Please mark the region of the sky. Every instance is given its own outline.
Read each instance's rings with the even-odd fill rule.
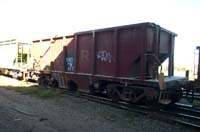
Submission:
[[[26,41],[30,41],[35,39],[39,39],[53,37],[55,36],[71,34],[78,31],[82,31],[101,28],[146,22],[152,22],[178,34],[175,43],[175,64],[179,66],[184,66],[193,67],[194,63],[194,49],[199,45],[200,47],[200,0],[0,0],[0,40],[15,38]]]

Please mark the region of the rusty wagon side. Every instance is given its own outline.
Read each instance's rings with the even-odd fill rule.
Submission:
[[[133,102],[144,101],[154,101],[167,104],[172,102],[176,102],[180,97],[182,84],[186,78],[173,77],[174,53],[174,41],[176,34],[161,27],[153,23],[141,23],[139,24],[135,24],[102,29],[83,32],[79,32],[69,36],[46,39],[51,43],[46,55],[50,54],[52,57],[46,57],[48,61],[41,64],[50,67],[49,70],[48,76],[42,76],[42,80],[54,80],[60,87],[89,92],[93,94],[98,93],[104,93],[106,94],[115,101],[122,100]],[[161,64],[168,58],[168,74],[165,78],[162,73],[160,74],[158,69],[162,69]],[[45,69],[41,69],[44,74]]]

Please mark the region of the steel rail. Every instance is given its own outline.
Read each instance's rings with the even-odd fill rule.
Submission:
[[[174,110],[172,111],[167,110],[163,109],[151,109],[151,108],[147,106],[131,104],[126,102],[120,102],[116,103],[111,101],[112,100],[104,97],[101,97],[84,93],[79,92],[78,97],[86,99],[90,101],[91,101],[107,105],[124,110],[126,110],[132,112],[136,112],[142,114],[153,116],[155,115],[154,112],[158,113],[157,114],[157,118],[160,119],[160,116],[166,120],[177,123],[184,125],[182,126],[187,126],[195,129],[199,129],[200,127],[200,125],[193,123],[189,122],[191,121],[182,120],[186,118],[189,120],[198,120],[196,121],[200,122],[200,116],[195,116],[184,113],[178,112]],[[178,105],[174,108],[180,111],[195,112],[198,114],[200,113],[200,111],[195,111],[191,109],[188,109],[188,107],[181,107],[181,109]],[[77,94],[70,94],[68,95],[72,95],[77,97]],[[67,94],[70,92],[66,92]],[[179,119],[176,118],[179,117]],[[172,118],[173,117],[175,118]]]

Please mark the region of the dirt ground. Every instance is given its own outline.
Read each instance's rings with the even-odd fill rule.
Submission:
[[[151,132],[191,132],[192,130],[188,128],[175,124],[171,124],[151,118],[147,116],[139,114],[117,109],[106,105],[104,105],[68,95],[64,95],[60,98],[44,100],[34,97],[27,95],[22,95],[12,90],[9,90],[4,88],[0,88],[0,132]],[[14,80],[8,78],[8,84],[26,85]],[[5,78],[0,76],[0,85],[6,84]]]

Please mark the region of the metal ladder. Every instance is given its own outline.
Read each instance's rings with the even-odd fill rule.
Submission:
[[[18,52],[17,59],[17,63],[22,63],[23,59],[23,43],[18,43]]]

